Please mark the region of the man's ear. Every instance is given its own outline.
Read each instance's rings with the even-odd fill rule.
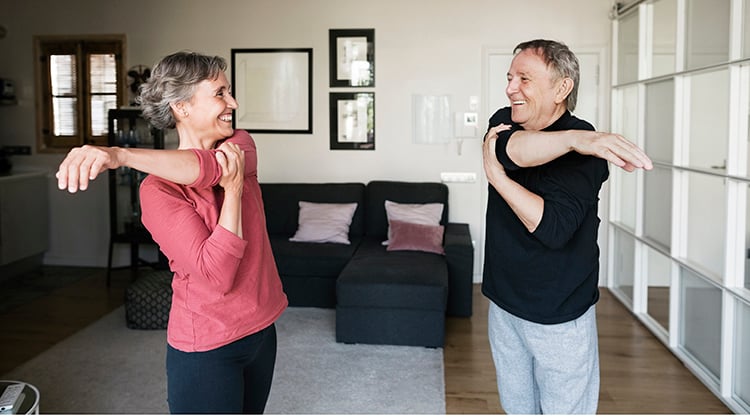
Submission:
[[[562,103],[568,96],[572,92],[574,85],[573,79],[566,77],[559,81],[557,88],[556,97],[558,103]]]

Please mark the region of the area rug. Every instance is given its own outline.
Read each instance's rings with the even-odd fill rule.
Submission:
[[[266,412],[273,414],[445,414],[444,374],[442,349],[381,345],[340,344],[335,342],[335,311],[331,309],[290,307],[277,322],[278,352],[274,380]],[[1,378],[29,382],[38,388],[41,394],[40,413],[47,414],[167,414],[165,370],[165,331],[147,331],[126,329],[124,311],[121,307]]]

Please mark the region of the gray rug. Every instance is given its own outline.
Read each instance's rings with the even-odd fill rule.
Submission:
[[[281,414],[445,414],[443,355],[442,349],[378,345],[348,345],[335,342],[335,312],[331,309],[291,307],[285,312],[277,323],[279,345],[274,381],[266,413]],[[125,327],[124,311],[122,307],[6,375],[2,378],[30,382],[41,392],[40,412],[48,414],[73,414],[84,413],[107,414],[157,414],[168,413],[164,364],[166,339],[165,331],[130,330]]]

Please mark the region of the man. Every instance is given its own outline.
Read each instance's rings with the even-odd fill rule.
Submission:
[[[482,292],[490,301],[488,331],[496,370],[501,403],[507,414],[595,414],[598,405],[599,369],[595,306],[598,299],[598,195],[602,184],[608,177],[608,161],[628,171],[653,168],[650,159],[636,146],[617,134],[598,132],[588,123],[570,114],[576,104],[580,66],[574,54],[562,43],[546,40],[534,40],[518,44],[508,73],[506,93],[511,105],[496,112],[490,119],[483,147],[483,158],[489,189],[486,223],[486,246]]]

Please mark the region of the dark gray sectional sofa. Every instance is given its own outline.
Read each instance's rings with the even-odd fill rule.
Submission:
[[[368,183],[261,183],[269,236],[280,275],[291,306],[336,307],[336,334],[338,342],[442,347],[444,343],[445,315],[467,317],[472,315],[472,291],[473,247],[468,224],[450,223],[448,216],[448,187],[442,183],[426,182],[372,181]],[[444,204],[441,223],[445,228],[443,244],[445,255],[411,250],[387,251],[381,242],[387,238],[388,221],[384,204],[386,200],[407,204],[417,204],[438,202]],[[299,201],[326,203],[358,203],[349,231],[350,244],[293,242],[288,240],[296,233],[299,214]]]

